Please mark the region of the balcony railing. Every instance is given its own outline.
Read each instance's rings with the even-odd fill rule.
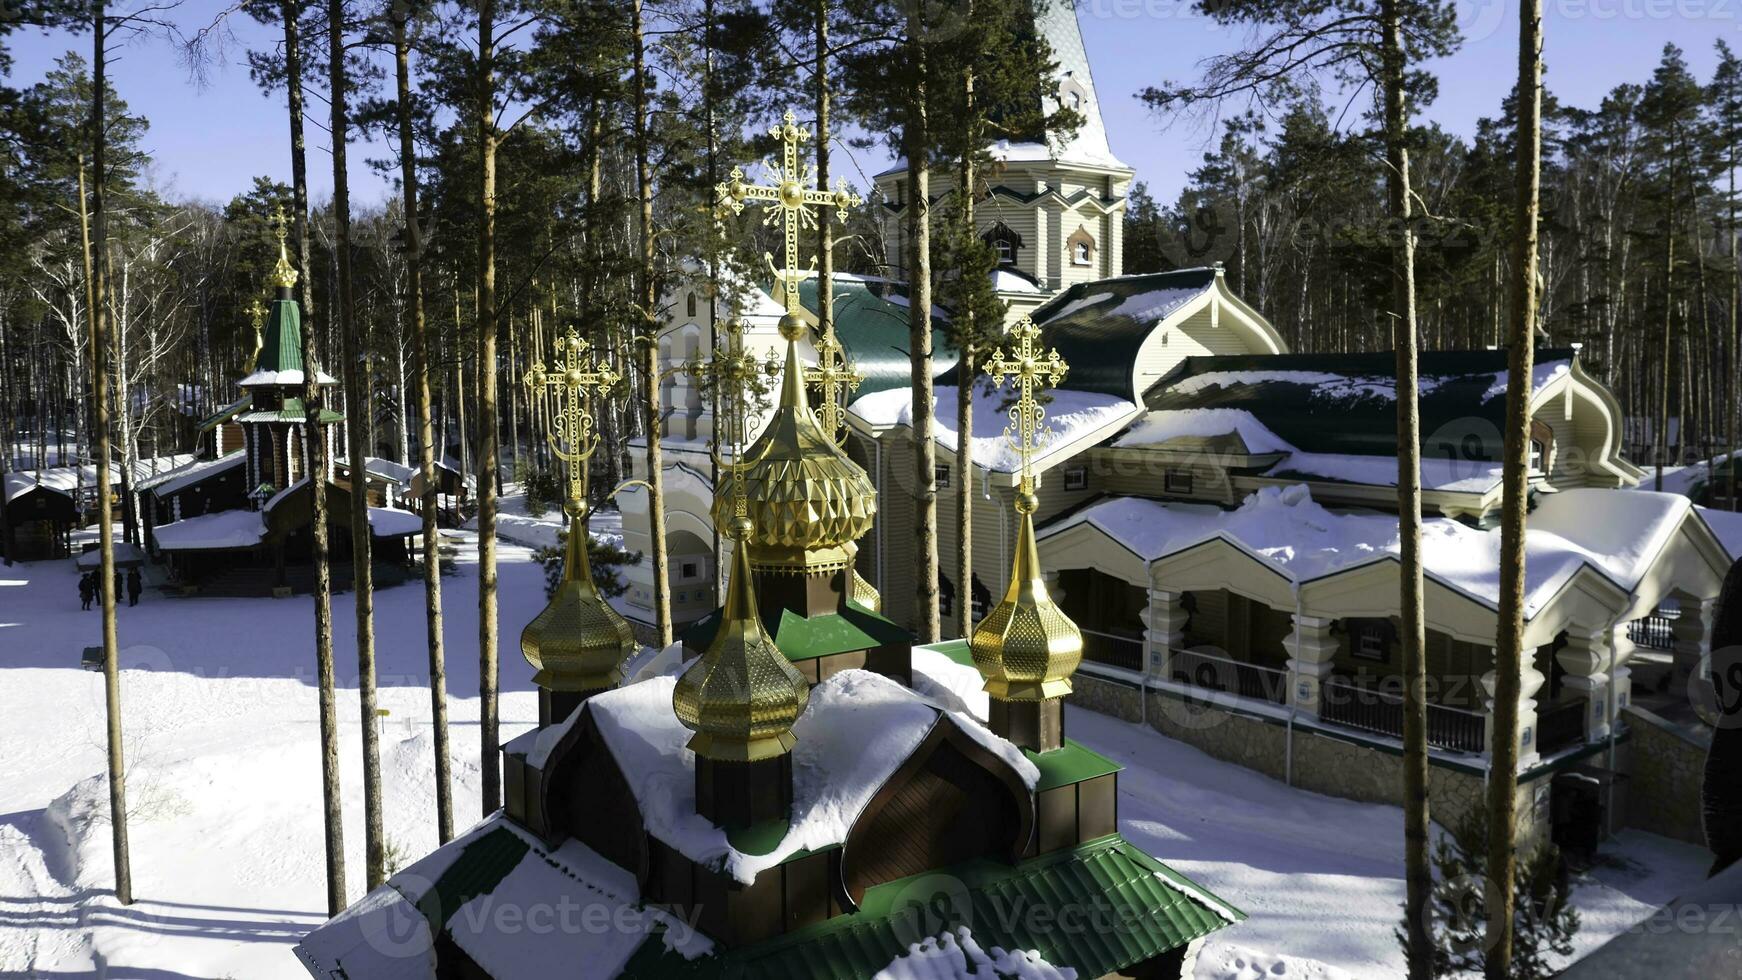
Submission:
[[[1675,639],[1673,625],[1675,617],[1654,613],[1640,619],[1632,621],[1627,625],[1627,637],[1637,646],[1651,649],[1668,651],[1673,649]]]
[[[1175,682],[1208,690],[1279,704],[1287,702],[1288,671],[1238,661],[1231,658],[1206,652],[1174,649],[1170,652],[1169,677]]]
[[[1082,629],[1085,661],[1136,672],[1143,671],[1144,642],[1140,639]]]
[[[1344,680],[1327,679],[1321,684],[1320,720],[1394,737],[1401,738],[1403,733],[1403,702],[1400,696]],[[1481,752],[1484,747],[1485,718],[1481,713],[1430,702],[1427,706],[1427,740],[1431,746],[1462,752]]]
[[[1585,737],[1585,718],[1589,705],[1588,698],[1579,697],[1559,703],[1545,706],[1538,711],[1537,727],[1538,731],[1538,752],[1544,756],[1583,742]]]

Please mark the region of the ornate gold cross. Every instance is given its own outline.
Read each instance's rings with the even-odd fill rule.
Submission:
[[[1001,387],[1006,379],[1010,379],[1019,400],[1008,410],[1011,421],[1005,432],[1017,449],[1021,460],[1021,485],[1024,491],[1032,491],[1031,457],[1038,444],[1039,427],[1046,410],[1034,399],[1038,388],[1058,386],[1068,370],[1068,364],[1052,349],[1042,355],[1038,342],[1040,331],[1028,316],[1024,316],[1011,328],[1010,335],[1013,339],[1012,358],[1006,359],[1003,348],[998,348],[984,370],[994,381],[995,387]]]
[[[832,328],[816,345],[818,361],[816,367],[804,369],[805,382],[820,387],[822,403],[818,411],[819,420],[824,432],[839,440],[845,438],[845,417],[844,404],[847,398],[861,383],[862,377],[842,355],[842,349],[834,336]]]
[[[293,288],[298,280],[298,274],[289,258],[287,247],[288,220],[281,204],[276,204],[273,215],[274,233],[278,243],[279,255],[272,274],[272,281],[277,286],[285,288]]]
[[[727,439],[738,439],[749,413],[745,403],[759,375],[776,375],[781,368],[777,361],[760,362],[743,350],[744,323],[735,317],[726,322],[727,348],[722,352],[716,347],[709,359],[685,361],[682,371],[701,383],[719,385],[724,392],[729,416]],[[715,432],[716,445],[720,440],[719,433]]]
[[[774,185],[747,184],[742,168],[734,167],[728,181],[716,186],[719,207],[740,215],[748,201],[769,202],[778,206],[766,209],[764,225],[772,225],[777,219],[782,222],[784,242],[784,268],[776,268],[772,254],[765,253],[765,259],[781,284],[785,308],[790,314],[799,312],[798,283],[800,279],[798,238],[801,228],[817,228],[816,206],[835,206],[837,219],[841,221],[842,210],[862,203],[862,199],[848,190],[843,179],[838,181],[836,190],[811,189],[815,171],[812,165],[799,161],[799,146],[811,136],[809,131],[797,125],[793,112],[788,110],[781,125],[771,126],[770,135],[782,142],[781,166],[772,169],[777,181]]]
[[[546,400],[548,427],[547,437],[554,455],[568,466],[569,506],[571,513],[578,511],[586,498],[586,462],[597,448],[598,440],[591,407],[593,397],[602,397],[622,376],[608,365],[596,363],[590,353],[590,346],[573,327],[556,340],[557,359],[554,368],[548,369],[536,361],[523,378],[530,400]]]
[[[247,310],[252,319],[255,335],[256,344],[249,369],[251,372],[258,369],[259,360],[263,352],[264,342],[263,331],[267,309],[256,296]]]

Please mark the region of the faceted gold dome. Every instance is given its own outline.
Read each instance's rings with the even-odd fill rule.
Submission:
[[[680,722],[695,733],[687,744],[698,755],[719,761],[750,762],[774,758],[789,751],[797,741],[790,729],[808,705],[809,686],[764,630],[757,614],[752,571],[744,539],[750,532],[750,520],[735,517],[729,525],[736,540],[729,583],[720,623],[706,651],[678,678],[673,694],[673,708]]]
[[[1071,677],[1081,662],[1083,649],[1082,633],[1050,598],[1042,576],[1032,517],[1035,502],[1031,493],[1023,492],[1018,496],[1019,526],[1010,584],[1001,602],[977,625],[970,639],[970,651],[975,666],[986,680],[984,688],[992,697],[1007,701],[1039,701],[1061,696],[1071,692]]]
[[[628,621],[605,601],[593,581],[586,545],[585,504],[572,512],[566,550],[564,579],[546,607],[523,631],[520,644],[524,657],[535,669],[534,684],[548,691],[577,692],[614,688],[622,679],[622,664],[636,647]]]
[[[870,530],[876,510],[876,492],[865,472],[822,429],[808,405],[794,339],[802,323],[788,313],[780,326],[788,341],[780,407],[759,438],[744,453],[743,479],[752,528],[748,542],[749,560],[756,569],[804,573],[827,572],[851,567],[854,541]],[[716,526],[728,526],[733,513],[735,471],[726,475],[712,509]]]

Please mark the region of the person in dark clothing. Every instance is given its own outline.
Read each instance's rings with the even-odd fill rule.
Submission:
[[[79,580],[79,590],[82,610],[90,611],[95,595],[96,587],[93,573],[84,573]]]
[[[137,606],[142,590],[142,582],[140,573],[137,567],[128,569],[126,585],[129,607]]]

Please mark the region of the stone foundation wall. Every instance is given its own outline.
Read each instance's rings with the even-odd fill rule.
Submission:
[[[1144,722],[1162,734],[1198,748],[1213,757],[1252,769],[1278,780],[1289,780],[1289,730],[1278,721],[1238,714],[1216,707],[1195,703],[1172,691],[1150,690],[1144,705],[1137,687],[1078,672],[1069,703],[1135,723]],[[1299,726],[1293,733],[1292,784],[1306,790],[1347,799],[1401,806],[1402,800],[1402,758],[1399,752],[1347,740]],[[1454,832],[1464,826],[1468,816],[1484,807],[1484,774],[1439,763],[1429,763],[1430,812],[1435,823]],[[1519,784],[1517,829],[1521,846],[1547,840],[1550,828],[1547,795],[1547,773]]]
[[[1704,847],[1705,843],[1700,817],[1700,792],[1706,756],[1710,745],[1710,732],[1676,724],[1643,709],[1631,706],[1624,709],[1631,734],[1625,769],[1629,775],[1625,824]]]

